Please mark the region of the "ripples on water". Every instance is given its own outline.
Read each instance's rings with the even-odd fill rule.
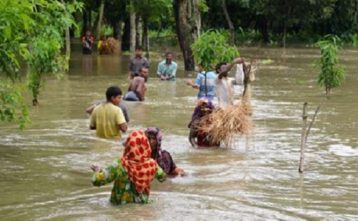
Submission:
[[[91,173],[89,167],[91,163],[108,164],[121,155],[123,149],[121,142],[96,138],[93,131],[88,130],[89,119],[84,110],[91,102],[102,98],[105,88],[112,84],[117,84],[126,89],[125,75],[127,66],[125,58],[119,59],[110,56],[90,59],[75,55],[70,75],[62,81],[49,79],[40,99],[41,106],[31,110],[33,124],[26,130],[21,132],[9,126],[2,127],[0,134],[0,159],[2,163],[0,170],[0,186],[2,193],[0,204],[0,220],[7,220],[357,220],[358,192],[357,113],[351,110],[358,102],[355,96],[358,79],[349,71],[346,84],[340,89],[335,90],[332,98],[328,101],[323,98],[323,91],[316,86],[312,73],[318,73],[311,66],[312,60],[317,58],[317,50],[288,50],[285,55],[276,49],[242,49],[242,54],[261,59],[273,59],[274,63],[260,66],[253,88],[253,99],[255,131],[254,136],[237,138],[233,148],[215,148],[200,150],[191,148],[187,140],[187,126],[195,101],[195,91],[185,85],[181,77],[175,82],[161,82],[151,77],[148,86],[149,93],[146,103],[130,103],[131,129],[141,129],[153,125],[162,128],[164,135],[163,147],[171,152],[177,164],[188,172],[188,176],[170,179],[163,183],[153,182],[152,203],[145,205],[112,206],[108,201],[112,184],[99,189],[90,185]],[[302,103],[308,101],[311,116],[316,105],[322,104],[321,111],[309,137],[306,152],[306,171],[302,176],[297,173],[301,127]],[[354,62],[355,51],[348,51],[344,59],[348,70],[354,70],[358,67]]]

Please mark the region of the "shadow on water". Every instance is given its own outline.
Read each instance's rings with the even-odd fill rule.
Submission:
[[[154,78],[158,58],[151,60],[151,77],[148,83],[148,97],[145,103],[128,103],[131,118],[130,129],[140,129],[154,125],[160,127],[164,133],[163,147],[171,152],[176,162],[188,172],[188,176],[171,179],[163,183],[154,182],[150,205],[111,206],[108,201],[111,185],[100,188],[92,187],[90,183],[91,173],[88,166],[94,162],[104,165],[111,162],[121,155],[123,148],[120,142],[96,138],[94,132],[88,130],[89,119],[84,110],[93,100],[103,99],[105,88],[116,83],[123,89],[127,88],[127,71],[129,56],[84,56],[75,52],[71,61],[70,73],[62,80],[48,79],[40,98],[40,107],[31,109],[32,123],[28,129],[21,132],[10,126],[2,125],[0,133],[0,159],[2,163],[0,170],[0,186],[2,193],[0,204],[0,220],[219,220],[358,220],[358,194],[358,149],[357,126],[358,112],[354,110],[358,104],[357,91],[358,76],[353,74],[358,67],[356,60],[358,52],[353,50],[343,51],[341,59],[347,70],[347,79],[342,87],[335,90],[331,100],[324,99],[324,91],[316,86],[317,70],[311,65],[319,56],[318,51],[311,49],[278,49],[242,48],[240,54],[260,60],[271,59],[270,63],[260,65],[253,87],[252,102],[254,112],[255,134],[248,139],[238,137],[232,149],[218,148],[203,150],[192,149],[187,141],[187,127],[195,101],[195,91],[184,84],[183,77],[187,75],[180,69],[177,82],[162,82]],[[312,115],[316,105],[321,104],[321,111],[308,140],[305,174],[300,176],[297,171],[298,164],[302,103],[308,101]]]

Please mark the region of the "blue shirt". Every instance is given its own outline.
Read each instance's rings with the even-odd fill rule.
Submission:
[[[175,80],[176,76],[177,67],[177,63],[173,61],[169,64],[166,63],[166,60],[162,60],[158,65],[157,75],[160,76],[165,76],[170,78],[168,79]]]
[[[208,72],[204,72],[198,73],[196,80],[195,79],[195,84],[199,86],[199,89],[198,98],[206,97],[210,100],[212,100],[214,98],[215,94],[215,83],[217,76],[215,73],[215,72],[210,71]],[[205,81],[205,77],[206,79],[206,84]]]

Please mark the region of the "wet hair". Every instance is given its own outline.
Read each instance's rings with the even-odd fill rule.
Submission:
[[[222,62],[218,63],[215,67],[215,69],[216,73],[220,73],[220,70],[222,65],[226,65],[228,63],[225,62]]]
[[[106,95],[107,101],[110,101],[112,97],[117,97],[118,95],[122,95],[122,92],[120,88],[116,86],[113,86],[109,87],[106,91]]]
[[[157,150],[159,150],[161,146],[162,136],[162,134],[159,128],[155,127],[150,127],[146,129],[145,132],[148,137],[154,137],[156,139],[157,143]]]
[[[143,51],[143,48],[141,46],[137,46],[136,45],[135,50],[139,50]]]

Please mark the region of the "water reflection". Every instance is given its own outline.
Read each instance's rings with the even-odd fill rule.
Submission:
[[[91,55],[84,55],[81,57],[82,65],[82,74],[87,75],[92,75],[93,73],[93,56]]]

